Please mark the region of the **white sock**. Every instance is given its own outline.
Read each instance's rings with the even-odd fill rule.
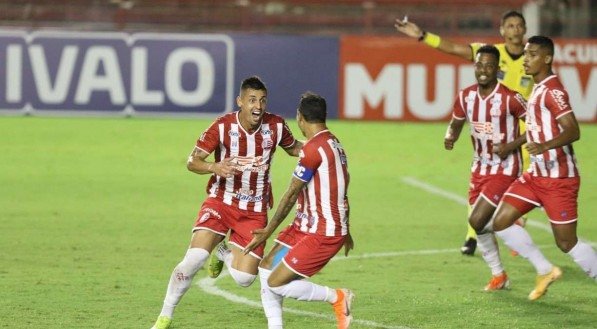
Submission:
[[[511,225],[511,226],[501,231],[496,231],[495,234],[500,237],[509,248],[519,253],[524,258],[529,260],[535,268],[538,275],[544,275],[550,273],[553,267],[553,264],[549,262],[533,242],[529,234],[521,227],[517,225]]]
[[[484,260],[491,270],[492,275],[496,276],[504,272],[504,269],[500,258],[498,246],[494,236],[492,233],[477,234],[477,246],[481,252]]]
[[[259,268],[259,274],[261,285],[261,299],[264,312],[268,321],[268,329],[282,329],[283,327],[282,307],[283,301],[283,297],[272,292],[269,287],[267,283],[269,277],[271,273],[271,270]]]
[[[194,276],[203,265],[209,256],[209,252],[207,250],[199,248],[191,248],[188,249],[184,258],[174,269],[169,282],[166,295],[160,315],[172,318],[175,308],[184,294],[189,288],[192,282]]]
[[[329,303],[334,303],[337,299],[337,295],[335,289],[315,284],[305,280],[295,280],[285,285],[277,287],[269,287],[273,292],[284,297],[288,297],[296,299],[300,301],[325,301]]]
[[[241,286],[242,287],[247,287],[251,285],[254,281],[256,279],[257,275],[255,275],[237,270],[229,266],[228,270],[231,276],[237,284]]]
[[[597,254],[590,245],[579,240],[577,243],[568,253],[573,259],[585,272],[590,277],[597,280]]]

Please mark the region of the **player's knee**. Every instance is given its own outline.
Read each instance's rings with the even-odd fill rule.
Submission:
[[[576,237],[572,239],[556,239],[556,243],[558,247],[562,252],[567,253],[577,244],[577,239]]]
[[[200,248],[189,248],[183,259],[177,266],[179,270],[185,273],[193,274],[197,272],[203,265],[209,256],[209,252],[207,250]]]
[[[251,285],[255,280],[257,276],[257,275],[252,274],[240,271],[237,270],[233,268],[229,268],[229,272],[231,276],[238,285],[242,287],[247,287]]]
[[[281,296],[285,296],[286,292],[286,285],[282,285],[278,286],[269,286],[269,289],[276,294]]]
[[[271,270],[273,266],[272,267],[274,256],[276,256],[271,253],[267,255],[260,261],[259,266],[259,267],[267,270]]]
[[[477,234],[480,234],[485,226],[485,224],[481,217],[472,213],[471,216],[469,218],[469,223],[474,230],[475,230]]]

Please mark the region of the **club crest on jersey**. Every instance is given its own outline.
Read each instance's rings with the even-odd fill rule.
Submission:
[[[490,111],[490,115],[493,117],[499,117],[501,115],[501,111],[499,107],[501,103],[501,101],[500,100],[499,104],[493,106]]]

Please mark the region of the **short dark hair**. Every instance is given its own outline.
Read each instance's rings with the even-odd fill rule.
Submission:
[[[529,38],[527,42],[530,44],[535,44],[541,46],[539,47],[545,49],[548,51],[548,55],[554,55],[554,45],[553,41],[549,37],[543,36],[533,36]]]
[[[241,84],[240,89],[241,92],[248,89],[259,90],[263,90],[267,92],[267,89],[265,85],[261,79],[257,76],[252,76],[243,80]]]
[[[484,45],[480,47],[477,52],[477,55],[483,53],[487,54],[491,54],[495,56],[497,62],[499,63],[500,58],[500,54],[498,49],[495,46],[491,45]]]
[[[526,27],[526,21],[523,15],[519,12],[514,10],[512,10],[505,12],[502,16],[501,21],[501,25],[503,25],[506,20],[507,19],[511,17],[516,17],[520,18],[523,22],[523,23]]]
[[[306,121],[309,123],[325,123],[327,114],[327,107],[325,99],[319,95],[312,92],[306,92],[301,95],[300,104],[298,110]]]

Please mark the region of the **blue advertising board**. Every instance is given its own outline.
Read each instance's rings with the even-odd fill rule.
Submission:
[[[235,98],[241,81],[248,76],[259,75],[269,88],[268,110],[289,117],[294,117],[299,95],[308,90],[320,93],[329,100],[330,117],[337,117],[338,79],[338,39],[331,37],[312,37],[257,35],[123,33],[107,33],[50,31],[22,32],[0,31],[0,112],[71,113],[91,114],[96,113],[158,114],[212,116],[236,110]]]

